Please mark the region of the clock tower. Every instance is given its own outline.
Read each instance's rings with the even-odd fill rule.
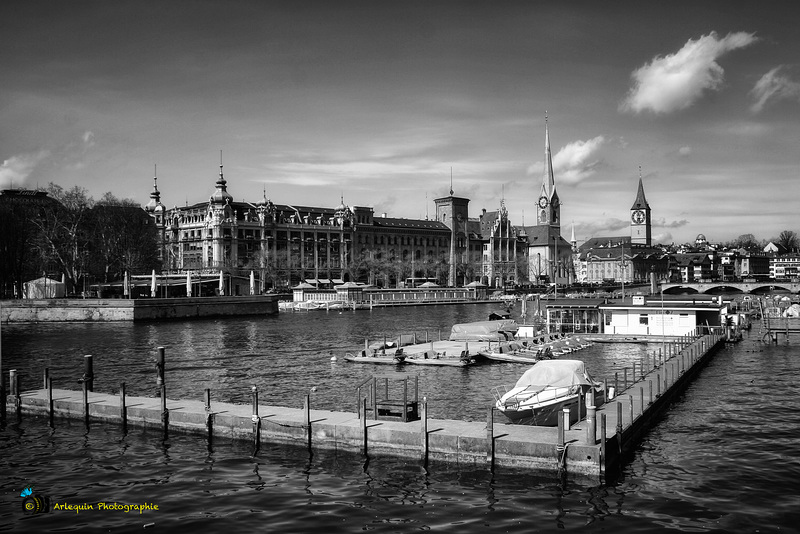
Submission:
[[[630,221],[631,237],[631,243],[635,245],[641,245],[649,247],[652,245],[651,222],[651,210],[644,193],[643,185],[640,170],[640,175],[637,194],[636,198],[631,208],[631,217]]]
[[[537,221],[537,225],[548,225],[560,232],[560,201],[555,184],[552,163],[549,135],[549,130],[546,117],[545,132],[545,151],[544,170],[541,191],[536,203]]]

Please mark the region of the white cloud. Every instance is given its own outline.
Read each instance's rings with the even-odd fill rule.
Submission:
[[[714,31],[695,40],[690,39],[677,53],[664,56],[657,56],[631,74],[634,84],[620,107],[620,111],[630,111],[636,113],[649,110],[657,114],[668,113],[689,107],[707,90],[719,90],[724,78],[724,69],[715,61],[727,52],[747,46],[757,41],[754,34],[743,32],[732,33],[720,39]]]
[[[0,187],[6,188],[23,186],[27,178],[33,171],[38,164],[50,155],[50,152],[46,150],[41,150],[37,152],[19,154],[5,160],[0,167]]]
[[[683,146],[678,150],[678,154],[685,157],[691,155],[693,149],[689,146]]]
[[[569,143],[560,149],[552,158],[554,175],[557,183],[575,184],[584,180],[596,172],[598,166],[602,164],[602,160],[597,155],[598,151],[605,142],[603,135],[584,141],[580,140]],[[543,162],[539,161],[531,165],[528,169],[528,175],[543,172],[544,166]]]
[[[783,66],[778,66],[763,75],[750,92],[756,100],[750,109],[755,113],[760,112],[766,105],[770,101],[785,99],[797,100],[800,103],[800,82],[791,80],[784,72],[785,70]]]

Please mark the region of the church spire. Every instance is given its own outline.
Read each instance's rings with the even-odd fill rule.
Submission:
[[[545,120],[545,151],[544,168],[542,189],[543,187],[543,193],[549,201],[555,191],[555,184],[552,163],[552,158],[550,145],[548,119],[547,113],[546,111]]]
[[[643,184],[641,172],[641,166],[639,166],[639,178],[637,195],[633,205],[631,208],[632,210],[645,209],[651,209],[646,199],[643,187]]]

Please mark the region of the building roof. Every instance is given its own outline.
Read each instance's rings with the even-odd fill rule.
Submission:
[[[647,209],[651,209],[645,197],[643,186],[642,178],[640,176],[638,184],[637,196],[631,208],[632,210]]]
[[[450,229],[442,222],[432,220],[416,219],[395,218],[391,217],[377,217],[373,219],[373,225],[379,227],[388,228],[392,227],[397,228],[405,228],[424,229],[450,232]]]

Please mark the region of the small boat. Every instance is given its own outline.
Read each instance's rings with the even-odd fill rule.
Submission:
[[[398,365],[402,364],[406,361],[406,357],[403,353],[403,349],[398,349],[392,354],[386,354],[385,351],[367,351],[363,350],[358,354],[346,353],[344,357],[345,361],[360,363],[394,365]]]
[[[463,350],[459,356],[448,356],[446,352],[437,352],[434,350],[427,351],[407,356],[405,360],[406,364],[437,366],[447,366],[464,367],[476,364],[477,360],[474,356],[469,354],[468,350]]]
[[[593,395],[596,406],[603,401],[603,396],[597,394],[602,391],[603,385],[593,380],[585,368],[584,362],[577,360],[544,360],[538,362],[525,372],[513,387],[501,386],[494,388],[492,392],[496,401],[496,408],[500,411],[514,424],[524,424],[540,426],[557,426],[559,414],[563,413],[563,408],[570,408],[570,423],[577,422],[585,415],[585,397],[587,392]]]
[[[534,363],[542,359],[552,358],[551,347],[532,345],[529,347],[517,342],[510,342],[508,343],[499,343],[494,346],[490,346],[486,349],[479,352],[480,356],[488,360],[505,362],[520,363]]]

